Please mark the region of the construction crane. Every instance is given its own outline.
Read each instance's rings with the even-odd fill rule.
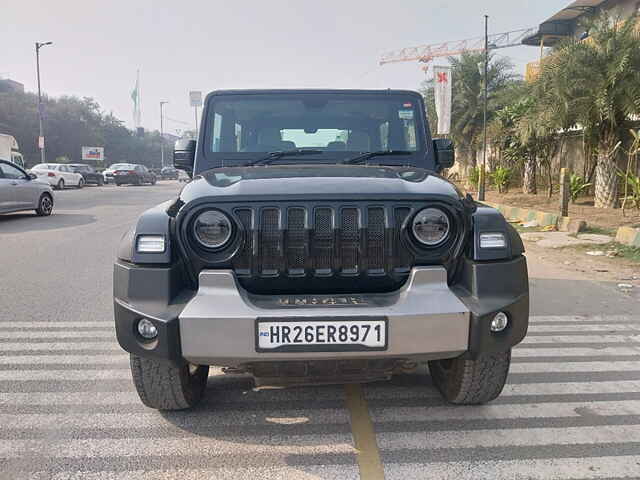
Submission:
[[[483,52],[485,48],[485,37],[477,37],[468,39],[406,48],[387,52],[382,55],[379,62],[380,65],[412,61],[416,61],[427,64],[436,58],[459,55],[465,52]],[[521,45],[522,40],[528,36],[536,33],[537,28],[530,28],[489,35],[489,50],[501,49]],[[428,65],[424,65],[423,70],[427,71]]]

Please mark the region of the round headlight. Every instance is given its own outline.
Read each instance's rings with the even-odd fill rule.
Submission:
[[[421,243],[427,246],[435,246],[445,241],[449,235],[450,227],[449,217],[442,210],[435,208],[425,208],[417,213],[414,218],[412,228],[415,238]]]
[[[195,220],[193,225],[193,229],[196,240],[203,246],[210,249],[215,249],[220,248],[226,244],[230,239],[232,234],[232,225],[227,215],[217,210],[210,210],[200,214]]]

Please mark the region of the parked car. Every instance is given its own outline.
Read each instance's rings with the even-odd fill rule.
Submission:
[[[85,183],[83,176],[79,173],[77,173],[67,164],[46,163],[48,164],[39,164],[31,168],[30,172],[34,173],[38,178],[47,182],[56,189],[61,190],[67,187],[73,186],[81,189]]]
[[[95,170],[92,166],[85,164],[69,164],[69,166],[74,172],[82,175],[84,180],[85,184],[94,184],[100,186],[104,184],[104,178],[102,174],[95,171]]]
[[[30,174],[16,165],[8,161],[0,160],[0,213],[5,213],[28,210],[35,210],[38,215],[43,216],[47,216],[51,214],[54,206],[54,197],[52,189],[49,183],[39,180],[35,174]]]
[[[452,140],[431,138],[421,94],[402,90],[259,90],[213,92],[206,97],[199,141],[179,140],[174,148],[174,165],[194,176],[175,199],[145,211],[121,241],[114,270],[114,310],[117,339],[130,356],[132,378],[143,404],[165,411],[193,407],[204,395],[210,366],[223,367],[223,371],[251,374],[261,386],[365,382],[389,379],[394,373],[418,369],[428,363],[433,383],[449,403],[471,405],[489,402],[500,395],[508,375],[512,348],[526,337],[529,314],[529,287],[524,246],[517,232],[496,209],[476,202],[439,174],[455,164]],[[317,136],[321,128],[332,133]]]
[[[183,170],[179,170],[178,179],[179,182],[182,183],[187,183],[191,181],[191,177],[185,172]]]
[[[155,186],[157,180],[156,175],[152,173],[144,165],[130,164],[122,166],[114,171],[114,181],[117,186],[125,184],[140,185],[147,183]]]
[[[161,178],[167,180],[178,180],[179,176],[178,170],[173,167],[165,167],[161,169],[160,174]]]
[[[105,184],[114,183],[114,172],[119,169],[120,169],[128,166],[132,164],[124,163],[116,163],[118,164],[113,164],[106,169],[102,172],[104,181]]]

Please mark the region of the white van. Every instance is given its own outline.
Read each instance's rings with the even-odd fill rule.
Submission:
[[[19,150],[18,144],[16,140],[13,136],[6,134],[0,134],[0,160],[4,160],[15,164],[20,167],[24,169],[24,161],[22,156]]]

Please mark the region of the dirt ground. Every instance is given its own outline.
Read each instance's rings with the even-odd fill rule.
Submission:
[[[634,209],[627,209],[624,217],[621,209],[596,209],[593,205],[593,197],[580,197],[576,204],[569,204],[569,215],[578,219],[585,220],[589,226],[614,230],[621,226],[626,226],[640,228],[640,210]],[[487,201],[513,206],[539,210],[553,213],[559,211],[559,198],[556,193],[550,200],[544,191],[536,195],[526,195],[515,189],[506,194],[500,194],[496,191],[487,191],[486,196]],[[471,193],[476,198],[477,194]]]
[[[535,242],[525,241],[525,247],[527,255],[543,261],[545,265],[542,270],[551,269],[562,272],[569,278],[579,277],[594,280],[615,282],[625,284],[632,284],[636,290],[640,287],[640,264],[632,260],[621,257],[596,257],[587,255],[586,252],[590,250],[600,250],[601,248],[596,246],[587,248],[571,247],[557,249],[540,247]]]

